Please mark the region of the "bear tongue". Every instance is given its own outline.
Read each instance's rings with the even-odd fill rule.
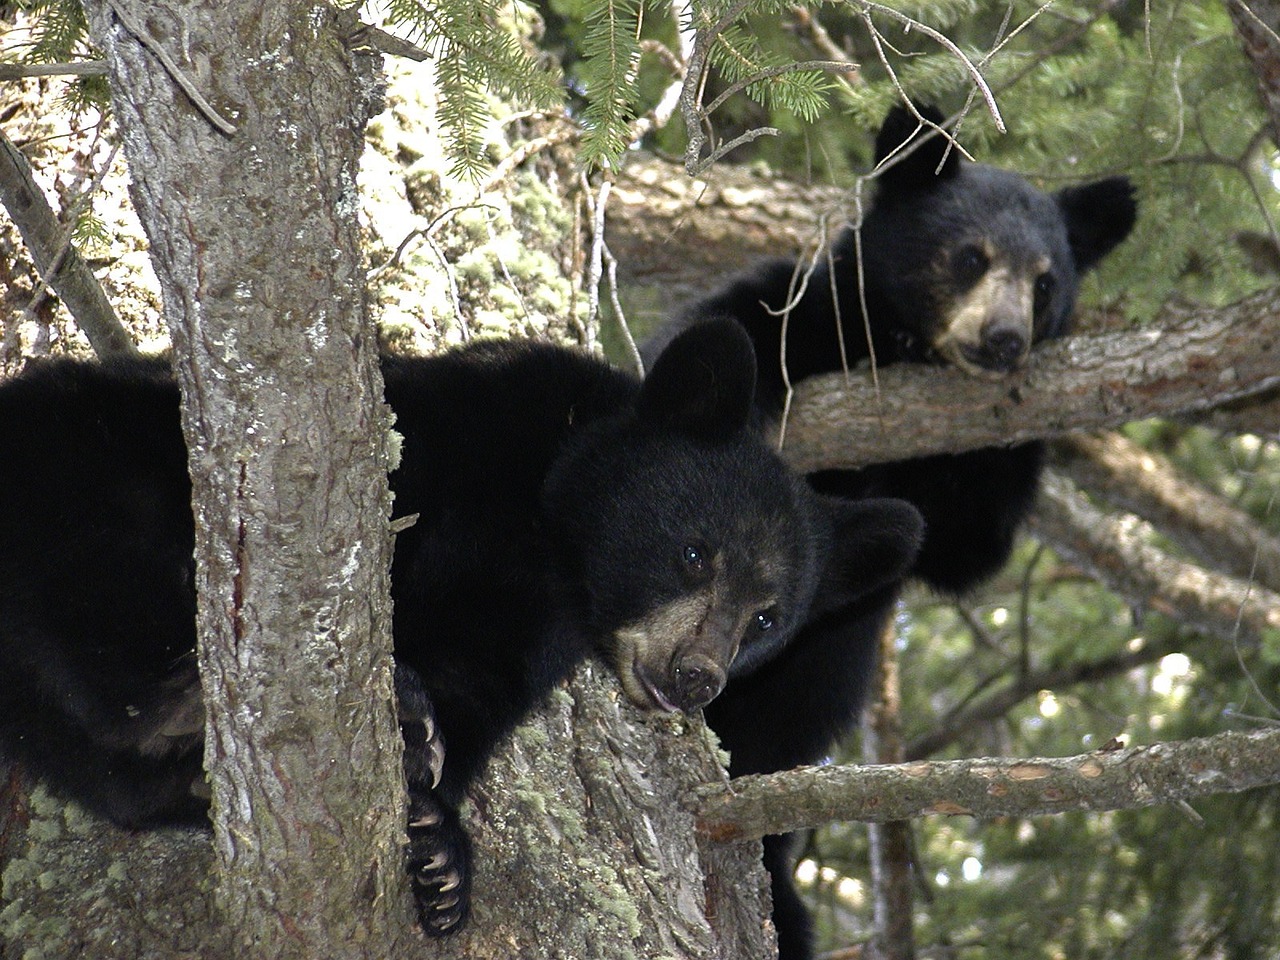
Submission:
[[[657,685],[651,678],[646,670],[639,663],[633,666],[633,674],[657,707],[667,712],[679,712],[679,708],[672,703],[661,691]]]

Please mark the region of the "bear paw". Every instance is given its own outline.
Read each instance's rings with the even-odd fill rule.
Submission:
[[[470,845],[456,812],[443,806],[431,794],[416,794],[411,791],[406,858],[422,930],[429,936],[440,937],[452,934],[464,926],[470,912],[471,854]]]
[[[395,683],[398,706],[398,721],[405,746],[404,765],[407,780],[410,785],[424,790],[433,789],[439,785],[445,757],[445,743],[435,719],[435,715],[431,700],[419,675],[407,666],[397,663],[395,667]]]

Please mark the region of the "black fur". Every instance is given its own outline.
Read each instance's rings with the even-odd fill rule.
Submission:
[[[397,515],[421,514],[416,524],[398,535],[392,570],[397,691],[409,789],[409,865],[424,930],[438,936],[460,928],[469,913],[470,847],[456,812],[464,794],[501,737],[585,656],[597,651],[613,662],[630,696],[644,707],[694,709],[718,693],[727,677],[778,653],[803,621],[820,586],[825,604],[851,601],[900,574],[914,552],[920,519],[902,502],[844,503],[815,495],[748,427],[755,373],[752,347],[738,326],[723,321],[691,328],[665,350],[645,383],[578,352],[535,343],[484,343],[429,359],[387,359],[386,392],[404,439],[402,461],[391,477]],[[193,528],[177,389],[162,364],[118,359],[105,364],[45,361],[0,387],[0,682],[0,747],[63,794],[127,827],[203,820],[202,711],[194,655]]]
[[[1030,345],[1068,332],[1080,274],[1095,265],[1130,232],[1137,214],[1132,185],[1122,176],[1045,195],[1014,173],[962,161],[940,136],[919,137],[915,118],[899,107],[890,113],[876,139],[877,164],[910,140],[915,149],[883,172],[861,235],[867,321],[878,364],[953,362],[978,375],[997,375],[1021,364]],[[820,760],[856,723],[874,663],[875,641],[892,612],[900,588],[894,583],[832,613],[819,611],[777,658],[751,676],[735,679],[707,710],[707,718],[731,752],[731,774],[769,772]],[[971,588],[1001,568],[1036,494],[1043,458],[1041,443],[886,463],[855,471],[823,471],[808,478],[817,491],[854,502],[866,497],[900,497],[918,508],[925,519],[925,539],[910,574],[943,591],[956,594]],[[787,318],[786,363],[791,382],[841,369],[840,324],[850,366],[868,358],[852,231],[844,231],[831,249],[839,322],[825,257]],[[781,366],[782,310],[795,296],[801,273],[792,259],[763,263],[700,302],[645,345],[651,355],[687,324],[710,317],[732,317],[751,335],[759,360],[758,413],[764,421],[779,416],[785,394]],[[808,915],[793,887],[785,838],[766,838],[765,860],[771,870],[781,960],[804,960],[812,954]],[[980,291],[990,307],[962,319]],[[942,114],[928,108],[924,116],[938,124]]]

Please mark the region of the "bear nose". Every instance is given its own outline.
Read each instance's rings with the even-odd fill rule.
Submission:
[[[1020,364],[1027,347],[1026,337],[1021,330],[1009,327],[997,327],[984,332],[982,343],[982,354],[983,366],[1000,371],[1009,371],[1014,369]]]
[[[702,655],[692,654],[681,659],[674,667],[671,686],[676,706],[687,712],[702,707],[713,700],[723,689],[727,679],[724,670],[714,660]]]

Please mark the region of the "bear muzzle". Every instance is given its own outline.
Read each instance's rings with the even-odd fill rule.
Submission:
[[[625,693],[637,706],[671,712],[696,710],[711,702],[727,684],[729,665],[737,654],[746,613],[735,609],[723,609],[706,597],[695,594],[685,596],[652,611],[645,618],[616,630],[613,635],[613,660]]]
[[[960,343],[959,348],[969,362],[983,370],[1001,373],[1008,373],[1019,368],[1027,355],[1028,339],[1022,326],[999,323],[991,323],[984,329],[976,347]]]

